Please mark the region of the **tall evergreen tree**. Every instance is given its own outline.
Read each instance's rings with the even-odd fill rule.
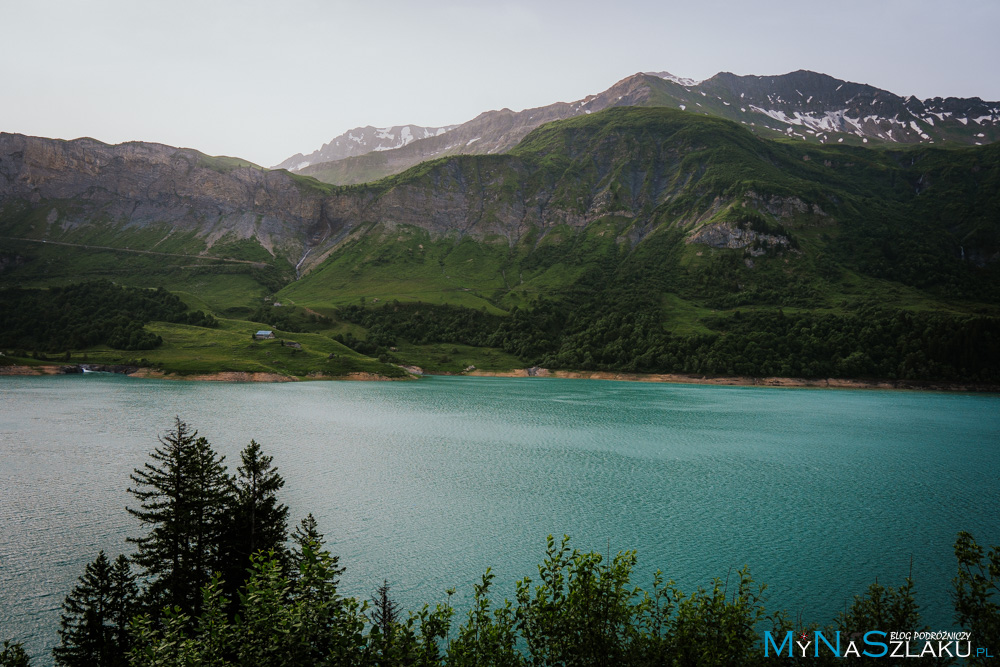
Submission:
[[[246,567],[249,567],[249,556],[259,551],[282,551],[287,537],[287,521],[288,509],[285,505],[278,503],[276,493],[286,484],[272,464],[273,457],[264,455],[259,444],[252,440],[241,453],[241,463],[236,480],[236,522],[241,528],[244,534],[242,553]]]
[[[288,508],[278,502],[276,493],[284,486],[284,480],[273,465],[273,457],[264,455],[259,444],[253,440],[241,453],[241,463],[234,485],[226,560],[223,571],[227,592],[232,600],[236,599],[236,593],[249,576],[250,556],[258,552],[273,552],[280,563],[285,560],[285,542],[287,538],[287,522]]]
[[[127,508],[129,512],[149,528],[148,534],[140,538],[128,538],[138,546],[133,559],[143,570],[142,574],[149,582],[144,595],[154,614],[164,605],[175,606],[191,616],[197,614],[201,603],[201,589],[211,580],[212,574],[222,566],[222,546],[227,521],[226,510],[231,504],[231,481],[223,464],[224,458],[214,452],[207,440],[176,417],[174,429],[159,439],[161,445],[149,455],[152,460],[130,475],[134,485],[127,490],[140,502],[140,509]]]
[[[138,592],[128,559],[121,554],[112,565],[102,550],[96,559],[87,566],[78,583],[64,601],[59,633],[61,644],[53,649],[55,664],[64,667],[125,667],[127,663],[126,654],[130,648],[129,622],[137,609],[136,603]]]

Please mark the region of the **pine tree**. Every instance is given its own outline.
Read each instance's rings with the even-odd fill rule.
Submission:
[[[318,532],[318,525],[313,515],[309,513],[306,518],[302,519],[291,535],[291,539],[294,545],[293,550],[295,552],[301,553],[303,546],[307,544],[315,545],[316,550],[321,549],[325,543],[325,539],[322,533]]]
[[[307,554],[329,553],[325,548],[325,536],[319,532],[317,523],[311,512],[300,523],[291,535],[292,548],[289,554],[290,578],[295,581],[302,569]],[[329,560],[332,583],[335,587],[339,584],[339,577],[346,570],[339,565],[339,557],[330,555]]]
[[[263,455],[259,444],[253,440],[241,453],[241,460],[236,481],[236,509],[235,518],[244,535],[241,554],[245,568],[249,566],[249,556],[259,551],[282,551],[287,537],[287,523],[288,507],[278,503],[276,495],[285,483],[272,463],[274,457]]]
[[[136,601],[138,592],[128,559],[121,554],[112,565],[102,550],[94,561],[87,565],[78,583],[64,601],[59,633],[61,644],[53,649],[55,664],[64,667],[123,667],[128,664],[125,655],[130,647],[129,623],[137,608]]]
[[[390,591],[390,585],[386,579],[382,585],[378,586],[371,599],[372,605],[372,610],[369,617],[372,624],[378,629],[387,645],[390,641],[394,630],[401,620],[401,614],[398,603],[391,598]]]
[[[111,574],[111,591],[112,609],[111,622],[120,655],[128,652],[131,642],[130,626],[133,616],[137,614],[139,610],[138,598],[139,594],[136,578],[132,571],[131,562],[126,556],[120,554],[113,563]]]
[[[222,545],[227,523],[226,509],[231,505],[231,482],[223,464],[224,459],[214,452],[207,440],[177,417],[174,429],[159,439],[162,446],[150,453],[151,460],[131,475],[134,485],[129,491],[141,504],[140,509],[127,509],[150,529],[145,537],[128,539],[138,546],[133,559],[143,570],[142,575],[150,581],[144,595],[154,614],[164,605],[177,606],[187,614],[196,615],[201,605],[201,589],[211,580],[212,574],[222,566]]]
[[[278,503],[276,494],[284,485],[284,481],[272,463],[273,457],[264,455],[259,444],[253,440],[241,453],[241,462],[235,482],[232,498],[231,518],[224,574],[226,589],[230,599],[235,600],[237,592],[248,577],[251,555],[260,552],[268,553],[273,552],[280,562],[285,562],[285,542],[287,538],[287,507]]]

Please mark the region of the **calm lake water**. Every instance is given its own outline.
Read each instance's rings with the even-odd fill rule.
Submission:
[[[936,630],[952,626],[949,586],[956,567],[951,547],[959,530],[971,530],[981,543],[1000,544],[1000,395],[670,385],[552,379],[428,378],[406,383],[217,384],[142,380],[104,375],[35,378],[0,378],[0,638],[17,638],[45,663],[56,638],[60,602],[99,549],[118,555],[138,526],[123,508],[135,501],[126,493],[129,472],[142,464],[177,414],[207,437],[234,470],[238,451],[254,437],[272,456],[287,482],[283,497],[294,523],[312,511],[347,571],[342,580],[347,593],[367,597],[384,577],[407,608],[443,600],[446,588],[455,587],[459,607],[471,597],[472,585],[489,566],[497,575],[498,593],[512,595],[515,580],[538,572],[548,534],[572,536],[572,545],[585,550],[639,550],[635,582],[647,587],[656,568],[688,591],[748,564],[755,579],[769,584],[769,605],[825,624],[873,580],[899,586],[912,565],[924,621]]]

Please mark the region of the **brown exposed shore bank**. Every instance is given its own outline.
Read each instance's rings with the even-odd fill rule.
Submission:
[[[637,382],[649,382],[741,386],[830,388],[853,389],[899,389],[933,391],[1000,392],[1000,385],[991,384],[935,381],[883,380],[868,380],[833,378],[819,379],[776,377],[759,378],[739,376],[723,377],[677,374],[650,374],[589,371],[569,371],[541,369],[518,369],[506,372],[472,371],[464,375],[491,377],[551,377],[569,379],[607,380]]]
[[[537,367],[502,371],[473,370],[458,374],[444,373],[426,373],[414,366],[405,370],[427,375],[457,375],[477,377],[546,377],[550,378],[717,385],[726,386],[796,387],[815,388],[862,389],[893,389],[904,390],[1000,393],[1000,385],[984,383],[933,381],[846,379],[842,378],[811,379],[807,378],[726,376],[719,377],[681,374],[653,374],[551,370]],[[273,373],[227,371],[187,375],[170,374],[157,369],[130,367],[108,367],[99,369],[139,378],[194,381],[235,382],[282,382],[338,380],[347,381],[387,381],[406,380],[411,378],[390,378],[373,373],[357,372],[344,376],[329,376],[314,374],[301,378]],[[78,365],[45,365],[31,366],[7,365],[0,367],[0,376],[32,376],[74,374],[82,372]]]
[[[354,372],[344,376],[328,376],[316,373],[304,378],[265,372],[248,372],[226,371],[185,375],[169,373],[157,369],[121,366],[93,366],[94,372],[110,372],[138,378],[189,381],[228,382],[293,382],[307,380],[388,381],[407,378],[391,378],[368,372]],[[82,374],[82,367],[71,365],[40,365],[36,366],[8,365],[0,367],[0,376],[33,376]]]

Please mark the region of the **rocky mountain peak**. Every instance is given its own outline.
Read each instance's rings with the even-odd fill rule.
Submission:
[[[645,75],[653,76],[670,81],[679,85],[687,87],[693,87],[698,85],[703,82],[689,78],[676,76],[666,71],[660,72],[646,72]]]
[[[428,127],[413,125],[403,125],[380,128],[371,126],[354,128],[334,138],[319,149],[308,155],[298,153],[272,168],[299,171],[312,164],[333,161],[377,151],[394,150],[405,146],[416,140],[439,136],[453,129],[456,126]]]

